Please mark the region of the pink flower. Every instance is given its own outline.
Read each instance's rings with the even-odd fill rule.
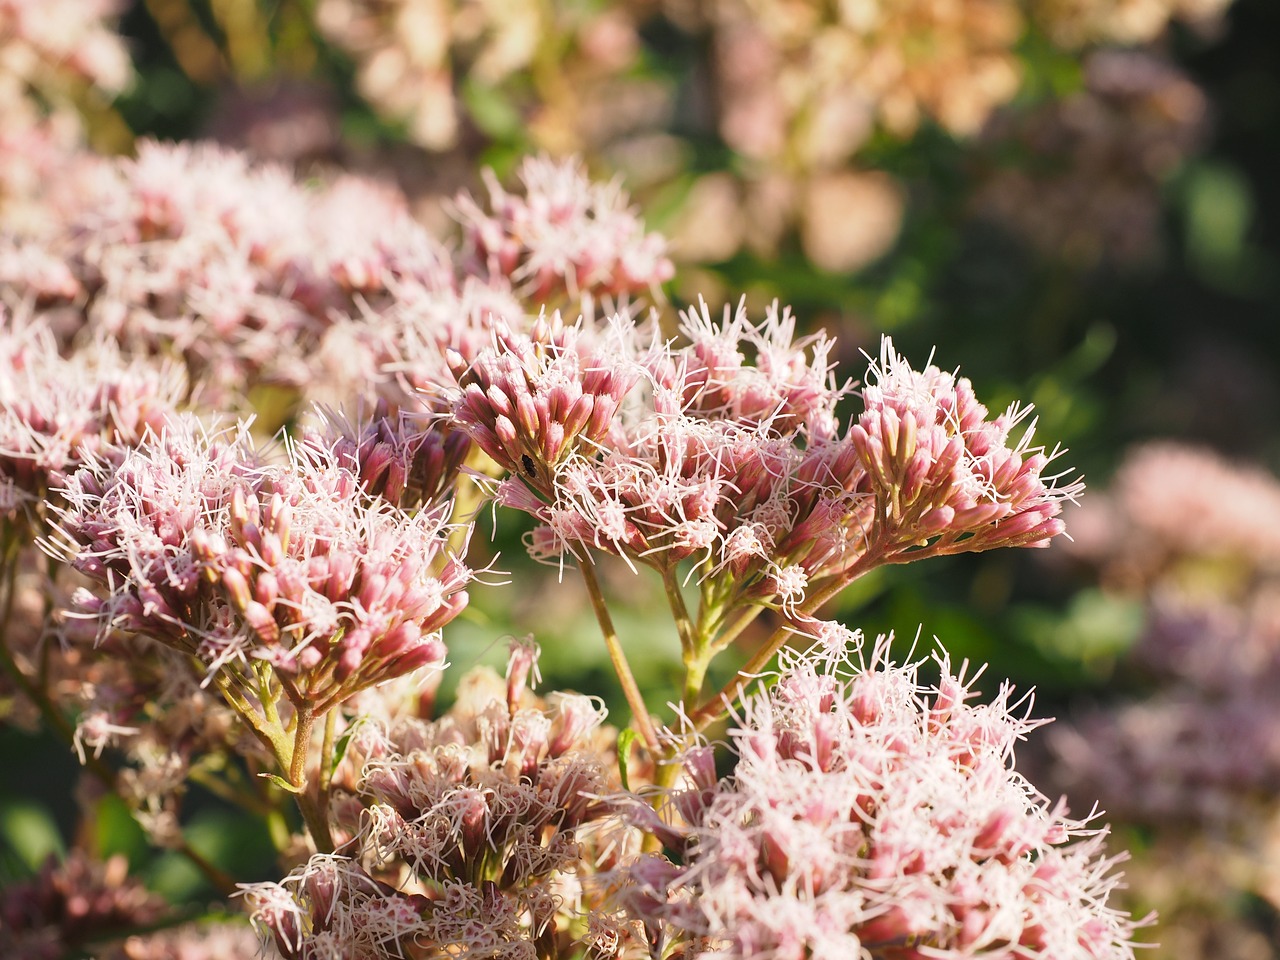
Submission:
[[[251,658],[273,665],[290,699],[323,712],[359,690],[441,661],[445,652],[438,631],[466,606],[472,572],[446,549],[450,528],[441,509],[408,515],[385,500],[361,495],[358,476],[340,464],[332,450],[291,448],[289,463],[264,465],[254,456],[244,433],[207,434],[192,420],[178,421],[113,464],[95,463],[75,474],[66,485],[58,532],[45,546],[106,588],[103,598],[84,598],[83,608],[103,626],[143,633],[199,658],[213,672],[223,667],[237,671]]]
[[[1056,476],[1044,477],[1044,470],[1056,456],[1033,444],[1034,420],[1015,441],[1011,435],[1031,409],[1014,406],[991,421],[986,407],[977,401],[969,380],[945,373],[932,364],[917,373],[894,348],[890,338],[883,338],[879,360],[871,363],[863,396],[865,410],[848,432],[847,442],[854,446],[875,494],[877,533],[899,548],[932,542],[932,553],[988,550],[1000,546],[1043,546],[1065,528],[1059,517],[1063,501],[1075,501],[1084,486],[1079,480],[1058,485]]]
[[[688,938],[688,952],[756,960],[811,957],[1026,957],[1131,958],[1134,922],[1105,904],[1116,880],[1100,850],[1104,833],[1065,818],[1061,806],[1052,806],[1009,767],[1013,745],[1037,723],[1015,713],[1007,686],[990,705],[970,705],[971,684],[941,659],[942,681],[934,691],[921,686],[916,665],[897,667],[887,661],[887,642],[880,640],[867,663],[851,669],[840,653],[785,657],[777,684],[747,697],[731,737],[739,759],[732,775],[710,788],[695,770],[668,797],[685,821],[683,865],[650,876],[648,898],[629,898],[633,915],[673,937]]]
[[[486,171],[489,213],[465,193],[457,199],[457,216],[464,228],[465,254],[471,273],[509,277],[530,302],[541,304],[566,294],[573,299],[619,298],[653,289],[673,276],[675,268],[665,254],[666,243],[658,234],[645,233],[641,222],[628,206],[628,198],[617,184],[598,184],[589,180],[578,162],[529,157],[524,160],[518,174],[524,188],[524,196],[506,192],[491,171]]]

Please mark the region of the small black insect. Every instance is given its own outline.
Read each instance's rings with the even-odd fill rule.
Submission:
[[[535,464],[531,457],[527,454],[522,454],[521,461],[523,468],[528,477],[532,479],[536,479],[536,469]]]

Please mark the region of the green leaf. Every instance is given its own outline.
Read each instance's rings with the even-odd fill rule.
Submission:
[[[618,759],[621,782],[624,790],[630,790],[628,769],[631,746],[638,736],[634,729],[625,729],[618,735],[617,748]]]
[[[335,745],[330,771],[331,776],[335,772],[342,761],[349,746],[354,730],[352,726],[338,739]]]
[[[65,856],[65,846],[56,823],[50,813],[35,802],[24,800],[13,800],[0,805],[0,841],[14,852],[23,864],[33,871],[37,870],[49,855]]]
[[[286,791],[295,795],[302,793],[301,789],[279,775],[266,773],[261,773],[257,775]]]

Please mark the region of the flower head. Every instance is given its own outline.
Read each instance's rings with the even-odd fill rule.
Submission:
[[[323,711],[361,689],[443,660],[439,629],[465,607],[471,571],[447,550],[448,519],[440,509],[408,515],[385,500],[361,495],[359,478],[331,450],[291,447],[286,464],[261,464],[242,432],[210,434],[192,420],[182,420],[112,464],[92,464],[68,480],[58,533],[46,546],[105,588],[106,597],[82,596],[82,607],[104,626],[145,633],[197,657],[212,670],[257,659],[272,665],[292,698]]]
[[[508,193],[489,170],[486,174],[489,205],[488,213],[467,194],[457,198],[457,212],[464,229],[466,250],[477,273],[510,277],[530,302],[543,303],[567,293],[572,298],[622,297],[654,288],[672,277],[675,268],[665,254],[665,241],[658,235],[644,232],[642,223],[628,206],[628,198],[618,185],[591,182],[577,161],[554,161],[546,157],[526,158],[519,171],[524,195]]]
[[[1014,433],[1031,409],[1014,406],[992,420],[986,407],[977,400],[969,380],[946,373],[931,364],[917,373],[895,349],[889,338],[883,338],[879,360],[871,363],[863,396],[865,409],[847,435],[865,470],[876,499],[876,522],[887,539],[904,546],[940,538],[933,549],[947,552],[984,550],[1002,546],[1043,546],[1065,528],[1059,517],[1063,501],[1074,501],[1084,486],[1079,480],[1059,485],[1043,472],[1055,456],[1033,445],[1034,421],[1014,440]]]
[[[868,662],[852,671],[841,653],[785,657],[777,684],[748,697],[731,736],[738,761],[732,775],[714,784],[703,774],[695,752],[685,783],[670,793],[669,802],[685,821],[683,865],[649,870],[648,897],[630,899],[633,915],[674,937],[688,938],[691,952],[755,960],[809,957],[1030,957],[1131,958],[1133,922],[1105,904],[1116,880],[1100,850],[1103,834],[1064,817],[1009,767],[1013,745],[1036,723],[1015,713],[1008,687],[989,705],[970,704],[972,682],[940,660],[942,680],[933,690],[921,683],[917,665],[898,667],[888,662],[886,642],[878,642]]]

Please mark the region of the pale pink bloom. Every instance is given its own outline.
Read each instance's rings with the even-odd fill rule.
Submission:
[[[622,896],[632,914],[671,937],[686,938],[688,954],[775,960],[838,956],[1023,957],[1131,958],[1134,922],[1105,903],[1117,880],[1101,850],[1103,833],[1068,819],[1010,768],[1013,745],[1038,723],[1018,713],[1008,686],[989,704],[970,705],[972,681],[940,659],[942,682],[931,690],[918,680],[918,665],[893,666],[881,639],[866,663],[851,665],[843,652],[786,656],[777,684],[748,695],[730,735],[738,760],[733,775],[708,788],[696,765],[668,799],[684,821],[683,866],[654,864],[639,879],[648,894]]]
[[[1075,501],[1084,486],[1079,480],[1057,484],[1058,477],[1043,473],[1056,456],[1033,444],[1035,422],[1020,428],[1031,409],[1014,406],[990,421],[987,408],[977,400],[970,383],[931,364],[920,372],[914,371],[886,336],[882,341],[879,359],[871,362],[862,395],[865,409],[848,433],[848,442],[856,449],[876,498],[875,534],[899,548],[930,542],[933,553],[985,550],[1003,546],[1042,546],[1065,529],[1059,517],[1063,501]]]
[[[66,358],[60,354],[49,328],[39,316],[4,320],[0,332],[0,477],[17,496],[31,504],[40,501],[84,463],[112,455],[141,441],[148,431],[160,431],[186,394],[186,381],[181,370],[172,364],[125,359],[112,341],[101,338]]]
[[[838,385],[831,373],[827,339],[794,340],[791,315],[774,309],[759,327],[749,322],[741,309],[715,324],[704,305],[684,318],[689,344],[634,355],[649,375],[624,398],[609,396],[608,421],[597,422],[599,396],[581,437],[545,416],[531,386],[540,378],[570,383],[562,406],[586,402],[588,369],[582,361],[511,335],[502,354],[483,353],[462,375],[469,379],[454,415],[480,446],[537,496],[524,496],[513,482],[499,487],[501,502],[526,510],[542,523],[529,542],[537,558],[561,563],[566,552],[583,559],[591,548],[664,569],[690,559],[698,577],[721,577],[739,602],[774,604],[793,614],[813,591],[856,571],[859,561],[899,562],[922,548],[941,554],[1043,543],[1062,530],[1061,505],[1083,489],[1079,481],[1059,484],[1042,474],[1052,458],[1032,443],[1032,424],[1011,438],[1024,414],[1015,407],[991,421],[968,383],[931,366],[916,373],[886,339],[863,394],[866,410],[841,438],[835,416],[836,404],[850,387]],[[613,329],[640,331],[636,322],[619,316]]]
[[[485,172],[489,211],[465,193],[456,200],[456,214],[464,229],[464,266],[480,275],[509,277],[529,302],[542,304],[568,295],[572,300],[592,301],[604,297],[621,298],[651,290],[672,277],[675,268],[665,254],[666,242],[658,234],[646,233],[620,185],[592,183],[577,160],[554,161],[546,157],[526,157],[518,173],[524,194],[507,193],[490,170]]]
[[[406,197],[396,188],[347,174],[337,179],[315,195],[309,215],[310,228],[314,231],[316,271],[320,277],[328,277],[347,294],[357,294],[379,306],[391,295],[399,299],[453,289],[456,281],[451,252],[412,217]]]
[[[209,434],[187,419],[125,454],[117,464],[93,463],[67,482],[57,533],[45,546],[99,583],[106,596],[82,601],[83,611],[108,627],[143,633],[199,658],[211,673],[225,666],[237,671],[251,658],[272,664],[290,699],[324,711],[363,688],[442,661],[444,650],[438,630],[466,606],[472,571],[446,551],[450,528],[441,510],[408,515],[381,498],[361,496],[358,476],[340,464],[331,450],[292,447],[287,464],[258,464],[243,433]]]

